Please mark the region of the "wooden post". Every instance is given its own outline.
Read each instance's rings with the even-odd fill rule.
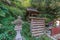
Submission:
[[[37,37],[38,37],[44,34],[45,28],[45,19],[43,18],[31,17],[30,16],[31,22],[31,30],[32,36]]]
[[[20,31],[21,33],[22,27],[22,21],[20,16],[17,17],[19,18],[12,23],[16,25],[15,28],[17,34],[16,35],[15,40],[22,40],[22,37]]]

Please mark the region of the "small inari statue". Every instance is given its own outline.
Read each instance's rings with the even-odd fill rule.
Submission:
[[[16,25],[14,29],[15,31],[16,29],[16,34],[17,32],[15,40],[22,40],[22,37],[20,31],[21,33],[22,27],[22,21],[20,16],[18,16],[18,18],[13,22],[12,23]]]

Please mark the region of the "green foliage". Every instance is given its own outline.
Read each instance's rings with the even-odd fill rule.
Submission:
[[[12,1],[8,0],[9,1],[5,0],[0,0],[0,24],[2,24],[1,28],[0,29],[0,40],[13,40],[15,36],[16,32],[15,34],[14,26],[11,22],[16,19],[14,18],[18,16],[19,16],[19,15],[23,17],[24,17],[24,14],[22,14],[26,12],[24,11],[26,10],[22,9],[24,7],[20,4],[22,3],[19,1],[13,0],[15,1],[11,0]]]
[[[30,28],[30,27],[29,23],[25,22],[24,22],[22,26],[23,30],[22,28],[22,35],[24,35],[24,37],[29,37],[27,38],[31,37]]]
[[[59,17],[60,15],[60,2],[57,2],[60,0],[0,0],[0,24],[2,24],[2,27],[0,29],[0,40],[13,40],[15,36],[14,25],[10,23],[14,20],[15,20],[15,17],[20,16],[21,16],[24,21],[27,20],[25,18],[26,10],[24,10],[28,7],[33,7],[39,9],[37,10],[41,12],[41,14],[37,16],[47,18],[46,23],[50,22],[51,21],[57,17]],[[30,29],[30,25],[26,22],[24,22],[22,29],[23,27],[22,31],[22,35],[27,39],[25,40],[40,40],[40,38],[36,38],[31,36]],[[49,40],[47,38],[45,39],[45,38],[44,36],[42,39],[44,38],[44,40],[47,40]],[[58,4],[58,5],[57,6],[57,4]]]
[[[0,28],[0,29],[2,33],[0,33],[0,40],[10,40],[14,39],[15,35],[15,31],[13,29],[9,29],[5,27],[6,28]],[[12,32],[12,30],[13,30],[13,31]]]
[[[60,16],[60,4],[59,6],[60,2],[57,1],[59,0],[31,0],[31,3],[33,7],[37,8],[40,12],[40,13],[39,17],[43,17],[46,18],[47,23],[51,21]]]
[[[13,14],[18,16],[18,15],[22,16],[23,15],[23,11],[19,9],[14,7],[10,7],[9,9],[12,14],[13,12]]]
[[[14,25],[10,23],[14,20],[14,17],[9,16],[9,17],[2,18],[0,21],[0,24],[2,24],[2,26],[0,26],[0,40],[13,40],[15,36],[16,33],[14,29]]]
[[[43,34],[40,38],[40,40],[52,40],[52,39],[48,37],[48,36],[44,34],[44,36]]]
[[[24,7],[30,7],[31,6],[30,1],[31,0],[27,0],[25,1],[23,2],[25,3],[22,3]]]
[[[7,8],[3,6],[5,5],[1,4],[0,7],[0,16],[6,17],[5,16],[5,14],[8,13]]]
[[[0,16],[1,16],[5,17],[5,13],[1,10],[0,12]]]
[[[55,19],[55,15],[44,13],[46,14],[39,14],[38,17],[45,18],[46,18],[46,23],[50,22]]]
[[[20,15],[21,16],[25,15],[23,14],[25,11],[24,7],[22,6],[22,2],[21,2],[17,0],[16,2],[16,0],[12,1],[14,0],[9,1],[5,0],[7,1],[3,1],[1,0],[0,3],[1,1],[0,5],[1,3],[0,8],[1,12],[0,13],[1,16],[5,16],[5,14],[7,14],[11,15],[11,14],[16,16]],[[9,2],[10,2],[10,5],[6,4]]]

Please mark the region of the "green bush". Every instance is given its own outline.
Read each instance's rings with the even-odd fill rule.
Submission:
[[[24,22],[22,26],[22,34],[25,38],[26,37],[27,40],[29,40],[30,37],[31,39],[30,27],[29,23],[28,22]]]
[[[52,40],[52,39],[48,37],[48,36],[44,34],[44,36],[43,34],[40,38],[40,40]]]
[[[13,40],[15,36],[16,33],[14,29],[14,25],[10,23],[15,19],[15,18],[11,16],[3,18],[1,18],[0,23],[1,24],[3,25],[1,26],[0,27],[0,40]]]

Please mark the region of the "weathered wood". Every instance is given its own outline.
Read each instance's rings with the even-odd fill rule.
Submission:
[[[38,37],[42,35],[43,33],[44,35],[45,25],[45,19],[43,18],[38,18],[32,17],[31,20],[31,30],[32,36]]]
[[[30,17],[34,17],[32,16],[36,17],[39,13],[39,12],[37,9],[33,8],[27,8],[26,19],[30,22],[29,16]]]

